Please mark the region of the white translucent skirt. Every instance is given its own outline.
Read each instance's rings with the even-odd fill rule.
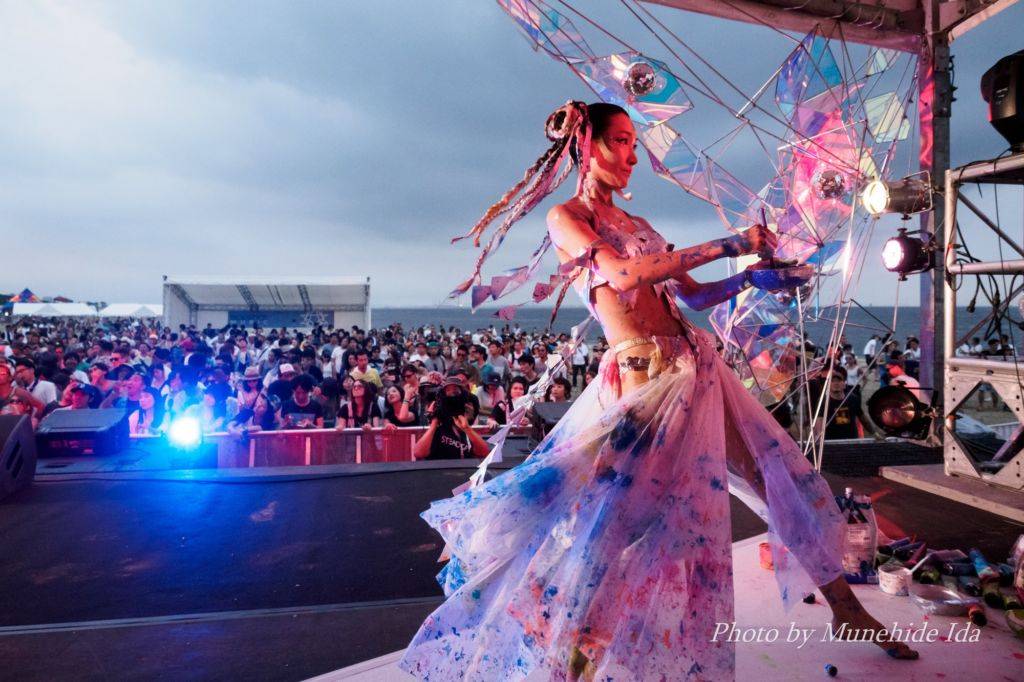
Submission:
[[[840,561],[845,524],[829,488],[798,447],[717,355],[712,336],[697,330],[688,337],[655,337],[668,367],[649,382],[621,398],[614,353],[606,353],[599,377],[582,393],[556,427],[523,464],[459,496],[434,502],[423,516],[450,545],[452,558],[440,576],[448,598],[423,624],[400,662],[403,669],[424,680],[516,680],[541,667],[554,679],[564,679],[572,650],[578,647],[596,669],[596,679],[633,680],[732,679],[735,667],[734,644],[711,640],[717,623],[734,621],[729,492],[740,498],[767,522],[777,580],[786,609],[809,592],[841,575]]]

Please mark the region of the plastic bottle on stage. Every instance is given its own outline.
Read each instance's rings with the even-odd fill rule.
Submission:
[[[870,519],[861,511],[870,509],[870,499],[857,500],[851,487],[847,487],[843,498],[837,500],[841,509],[846,517],[847,525],[845,548],[843,555],[843,570],[848,574],[858,573],[866,570],[870,571],[876,557],[877,541],[877,530],[873,515]]]

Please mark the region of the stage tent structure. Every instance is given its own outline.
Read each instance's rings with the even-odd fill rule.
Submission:
[[[272,277],[164,276],[163,291],[163,316],[165,325],[177,330],[181,324],[199,327],[221,328],[231,324],[242,326],[309,328],[320,325],[325,327],[348,328],[355,325],[368,329],[371,325],[370,278],[360,276],[334,277]]]
[[[143,318],[163,317],[163,304],[123,303],[115,303],[108,305],[99,312],[100,317]]]
[[[97,317],[96,309],[85,303],[13,303],[12,316],[18,317]]]

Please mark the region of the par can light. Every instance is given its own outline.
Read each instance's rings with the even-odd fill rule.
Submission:
[[[886,242],[882,251],[882,259],[885,269],[900,274],[900,281],[906,280],[908,274],[915,274],[928,271],[935,266],[935,248],[934,243],[930,238],[927,243],[919,238],[910,236],[905,229],[900,229],[897,235]]]
[[[867,183],[861,193],[861,203],[865,210],[872,215],[876,216],[886,213],[897,213],[907,217],[912,214],[919,213],[930,209],[932,205],[932,193],[928,182],[921,178],[910,177],[895,181],[876,179]]]

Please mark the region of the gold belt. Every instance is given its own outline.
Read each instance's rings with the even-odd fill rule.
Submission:
[[[621,360],[616,357],[619,371],[646,371],[649,379],[655,378],[663,369],[662,355],[661,350],[653,337],[633,337],[616,344],[612,349],[616,356],[620,353],[631,348],[642,345],[655,345],[654,351],[648,357],[628,356]]]

